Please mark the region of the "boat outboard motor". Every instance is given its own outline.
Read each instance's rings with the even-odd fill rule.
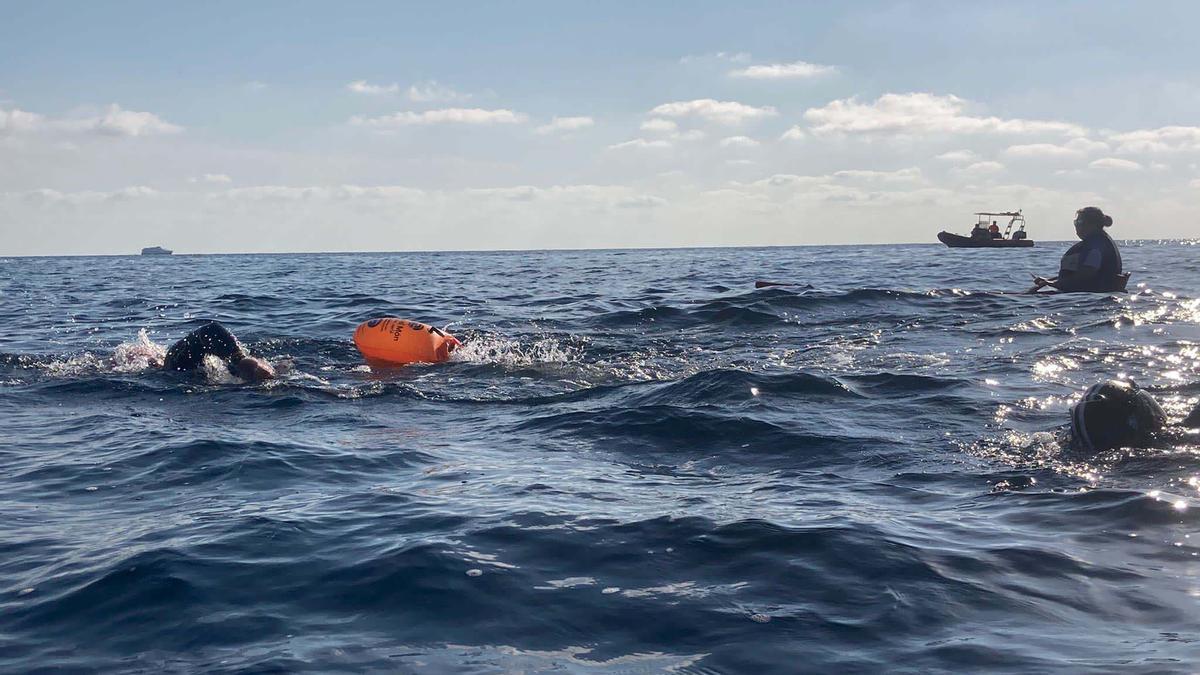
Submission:
[[[1166,416],[1163,410],[1151,395],[1133,383],[1116,380],[1111,380],[1088,388],[1082,400],[1073,407],[1071,413],[1071,436],[1073,445],[1081,449],[1092,451],[1106,450],[1122,447],[1143,447],[1150,444],[1166,424]]]

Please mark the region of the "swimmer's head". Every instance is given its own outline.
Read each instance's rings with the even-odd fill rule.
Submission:
[[[255,382],[273,379],[276,375],[274,368],[264,359],[253,357],[244,357],[235,363],[234,369],[237,376],[243,380]]]
[[[1096,451],[1125,447],[1143,447],[1151,444],[1166,424],[1166,414],[1151,395],[1130,382],[1111,380],[1089,388],[1081,401],[1071,409],[1071,435],[1073,445],[1083,450]]]

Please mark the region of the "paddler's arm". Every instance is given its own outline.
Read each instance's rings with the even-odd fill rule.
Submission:
[[[1058,277],[1046,278],[1032,274],[1034,281],[1034,285],[1025,292],[1029,294],[1037,293],[1041,288],[1048,286],[1055,287]]]

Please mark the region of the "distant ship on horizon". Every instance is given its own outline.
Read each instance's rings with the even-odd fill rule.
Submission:
[[[140,255],[171,255],[174,251],[157,246],[143,248]]]

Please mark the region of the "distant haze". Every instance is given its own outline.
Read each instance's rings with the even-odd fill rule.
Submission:
[[[1095,204],[1114,216],[1116,238],[1200,236],[1200,48],[1194,36],[1200,5],[1188,2],[652,3],[347,3],[10,3],[0,24],[0,255],[131,253],[155,244],[183,252],[247,252],[932,242],[938,229],[969,230],[973,211],[1025,209],[1033,239],[1069,239],[1074,209]]]

